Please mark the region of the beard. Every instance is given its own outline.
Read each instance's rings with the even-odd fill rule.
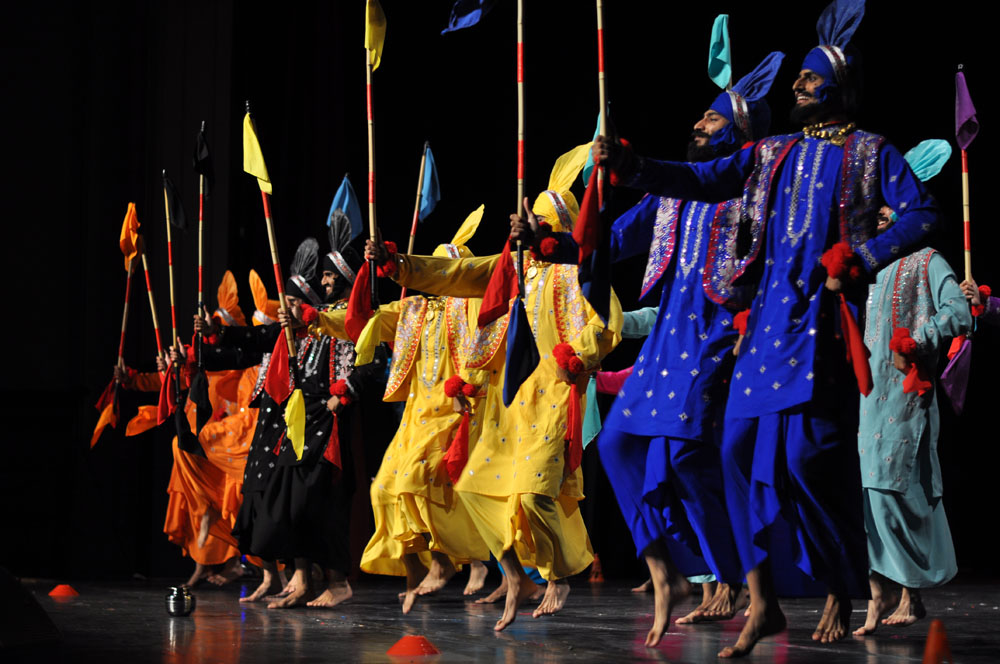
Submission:
[[[803,126],[820,122],[835,115],[843,113],[843,106],[838,99],[839,95],[831,93],[825,101],[793,106],[789,114],[790,121],[798,125]]]
[[[705,162],[726,156],[735,151],[728,146],[718,145],[714,145],[707,141],[704,145],[698,145],[696,138],[703,138],[710,139],[710,135],[702,131],[694,130],[691,135],[691,139],[687,147],[687,162]]]

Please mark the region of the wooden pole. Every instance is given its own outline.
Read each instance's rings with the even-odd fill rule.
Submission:
[[[518,115],[517,184],[517,201],[515,210],[518,215],[523,215],[524,187],[524,77],[523,42],[523,0],[517,0],[517,81]],[[524,252],[521,240],[519,238],[516,243],[517,260],[516,264],[519,286],[519,296],[523,298],[525,294],[524,261]]]
[[[204,208],[205,182],[205,177],[203,173],[199,173],[199,220],[198,243],[198,283],[197,314],[200,316],[204,310],[203,285],[203,230]],[[203,368],[202,359],[202,353],[203,335],[199,333],[197,341],[197,364],[199,369]],[[205,121],[201,121],[201,133],[203,134],[205,130]]]
[[[607,136],[607,112],[606,83],[604,59],[603,24],[603,0],[596,0],[597,20],[598,58],[598,73],[599,95],[600,121],[599,132],[601,136]],[[603,199],[605,178],[606,174],[603,165],[598,165],[598,209],[603,209],[604,203]]]
[[[135,268],[136,256],[129,263],[129,267],[127,276],[125,300],[124,304],[122,320],[120,342],[118,352],[118,366],[124,369],[123,354],[124,346],[129,310],[129,305],[132,281]]]
[[[368,186],[369,228],[370,237],[374,242],[378,239],[376,216],[375,195],[375,166],[372,79],[373,66],[372,61],[372,51],[366,48],[366,90],[368,137],[368,159],[369,163]],[[369,260],[371,292],[371,305],[373,309],[378,307],[377,288],[377,267],[374,260]]]
[[[268,193],[261,191],[262,200],[273,268],[277,286],[279,308],[282,312],[287,314],[287,307],[285,299],[284,284],[276,242],[276,238],[271,213]],[[296,349],[292,329],[286,326],[284,330],[290,359],[294,359],[296,355]],[[295,364],[290,362],[290,368]]]
[[[163,189],[165,209],[166,231],[168,254],[168,276],[172,330],[171,345],[178,346],[177,324],[176,320],[175,299],[172,252],[172,235],[169,202],[166,184],[166,172],[165,168],[162,172],[164,180],[163,185]]]
[[[429,142],[425,140],[418,176],[418,181],[415,204],[408,246],[407,254],[413,254],[415,246],[415,237],[419,221],[419,214],[422,201],[422,191],[424,183],[427,154],[429,147]],[[400,300],[405,299],[407,292],[405,285],[401,290]]]
[[[150,278],[147,258],[146,253],[140,248],[148,296],[152,317],[157,346],[157,355],[163,359],[164,355],[158,321],[158,317]],[[160,377],[164,377],[163,372]]]
[[[971,234],[970,211],[969,176],[968,168],[967,153],[965,149],[961,149],[962,175],[963,215],[964,257],[965,280],[972,281],[971,256]]]

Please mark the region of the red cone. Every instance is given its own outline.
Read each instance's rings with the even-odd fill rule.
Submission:
[[[49,596],[54,597],[69,597],[78,596],[79,594],[73,587],[67,584],[59,584],[52,589],[49,593]]]
[[[441,653],[426,637],[419,635],[408,635],[403,637],[392,646],[387,652],[388,655],[407,656],[434,655]]]
[[[939,619],[933,619],[930,624],[923,657],[923,664],[939,664],[953,661],[942,621]]]

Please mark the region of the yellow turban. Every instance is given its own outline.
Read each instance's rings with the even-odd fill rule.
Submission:
[[[465,245],[474,235],[482,218],[484,211],[484,205],[480,205],[477,209],[472,212],[465,220],[458,230],[450,243],[441,244],[434,250],[433,255],[439,257],[462,258],[472,257],[473,254]]]
[[[568,232],[573,230],[573,226],[579,213],[579,205],[570,188],[584,167],[591,148],[591,142],[576,147],[558,158],[553,166],[547,190],[542,192],[536,199],[532,210],[536,216],[544,217],[544,221],[550,224],[555,232]]]

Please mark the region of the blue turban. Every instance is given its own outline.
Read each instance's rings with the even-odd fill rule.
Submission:
[[[840,93],[841,87],[847,80],[849,73],[854,74],[856,86],[860,58],[857,53],[849,44],[864,15],[865,0],[834,0],[822,13],[817,23],[817,29],[820,45],[812,49],[803,60],[802,69],[808,69],[824,77],[825,81],[815,92],[817,100],[821,103],[827,101],[829,92]]]
[[[739,149],[741,140],[755,140],[767,135],[770,127],[771,112],[765,98],[780,67],[784,54],[780,52],[772,52],[751,72],[738,81],[730,90],[722,91],[709,108],[723,116],[730,122],[723,128],[711,136],[710,144],[717,147],[730,146]],[[743,133],[743,139],[740,138],[738,131]]]

